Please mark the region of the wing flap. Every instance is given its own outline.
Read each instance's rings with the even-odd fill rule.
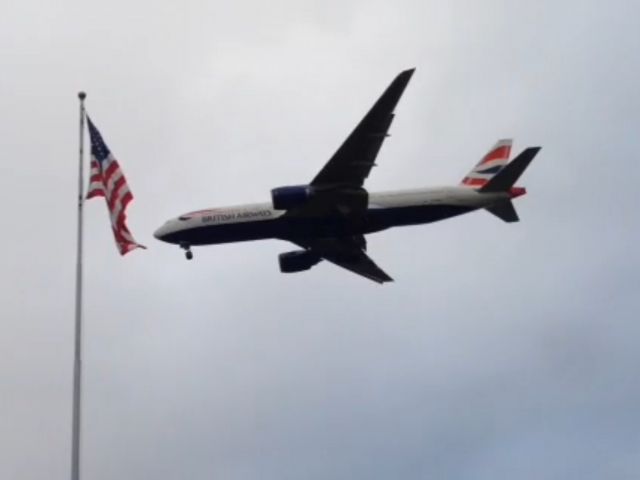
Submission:
[[[323,257],[328,261],[371,280],[381,284],[393,281],[391,277],[373,262],[369,256],[364,251],[360,251],[357,255],[345,257],[340,255],[329,254]]]
[[[337,238],[327,238],[293,241],[303,247],[312,251],[324,259],[336,265],[376,282],[380,284],[394,280],[376,264],[365,252],[366,246],[366,241],[362,235],[357,236]]]

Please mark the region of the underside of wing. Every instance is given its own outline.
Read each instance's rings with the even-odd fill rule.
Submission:
[[[311,183],[314,186],[340,186],[361,187],[368,176],[383,142],[388,135],[388,131],[394,116],[393,112],[415,70],[411,69],[402,72],[397,76],[357,126]]]
[[[366,245],[365,237],[361,236],[333,238],[324,238],[304,240],[295,240],[294,242],[324,259],[341,267],[381,284],[387,282],[394,280],[372,261],[365,251]]]

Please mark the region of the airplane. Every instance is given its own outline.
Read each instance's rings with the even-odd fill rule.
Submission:
[[[520,221],[511,200],[526,194],[525,188],[514,185],[541,148],[528,147],[509,163],[512,140],[499,140],[461,182],[456,186],[370,193],[364,187],[364,183],[375,164],[376,157],[386,137],[394,116],[394,110],[415,70],[411,69],[402,72],[395,78],[344,142],[309,184],[279,187],[271,190],[271,202],[194,211],[169,220],[153,233],[158,240],[181,246],[188,260],[193,258],[191,247],[197,246],[264,239],[281,239],[297,245],[301,249],[279,254],[279,266],[282,273],[291,273],[305,271],[325,260],[381,284],[394,280],[368,257],[365,235],[395,227],[430,223],[478,210],[484,209],[506,222]]]

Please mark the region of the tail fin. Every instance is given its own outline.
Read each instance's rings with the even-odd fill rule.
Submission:
[[[525,189],[521,187],[514,187],[514,185],[536,155],[540,151],[541,147],[530,147],[525,150],[503,168],[479,190],[483,193],[508,192],[510,197],[492,206],[486,207],[486,210],[506,222],[518,222],[519,218],[511,200],[526,193]]]
[[[474,188],[481,188],[507,164],[509,159],[512,143],[512,139],[501,139],[496,143],[480,161],[467,175],[461,182],[462,185]]]
[[[504,192],[510,190],[536,155],[540,151],[541,147],[529,147],[519,154],[514,160],[510,162],[485,184],[480,189],[481,192]]]

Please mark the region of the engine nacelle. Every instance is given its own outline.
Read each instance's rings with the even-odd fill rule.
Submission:
[[[308,270],[318,263],[321,259],[317,254],[304,250],[298,250],[280,254],[278,258],[281,272],[286,273],[293,273]]]
[[[286,210],[300,206],[306,203],[315,193],[313,187],[306,185],[299,185],[297,186],[286,186],[272,189],[271,191],[272,203],[275,210]]]

